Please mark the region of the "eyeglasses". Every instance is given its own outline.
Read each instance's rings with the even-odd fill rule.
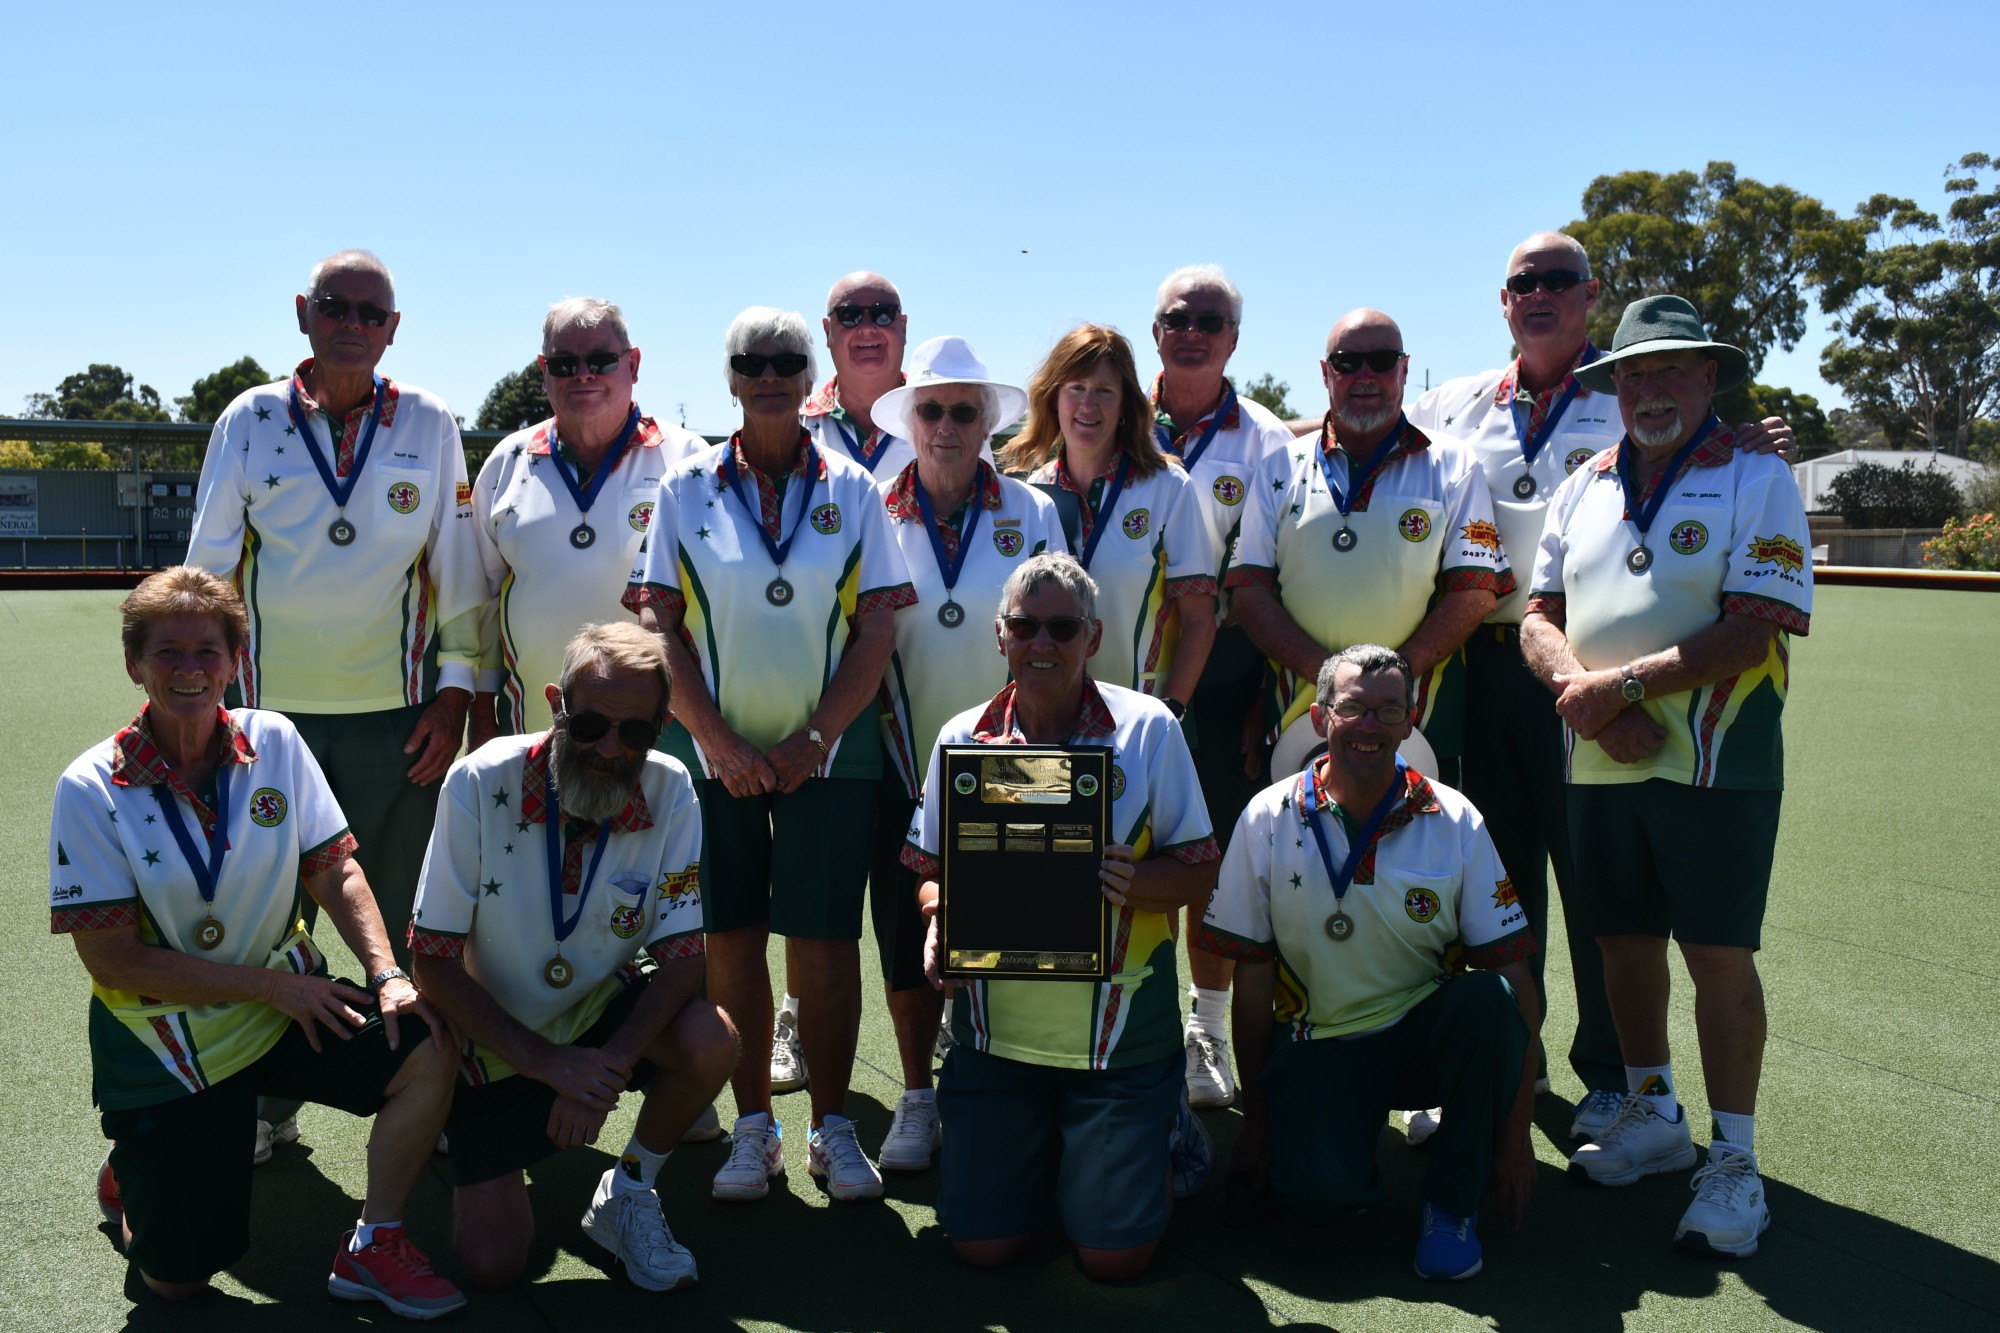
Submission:
[[[1165,329],[1175,332],[1184,332],[1191,326],[1203,334],[1217,335],[1226,328],[1234,325],[1236,321],[1218,313],[1204,313],[1193,315],[1183,310],[1172,310],[1157,315],[1156,320]]]
[[[646,719],[621,719],[615,721],[595,711],[569,713],[564,699],[564,714],[559,720],[573,741],[583,745],[595,745],[615,727],[621,743],[629,749],[642,752],[650,749],[660,734],[660,724]]]
[[[981,408],[975,405],[962,403],[949,406],[933,401],[925,401],[917,404],[914,409],[916,416],[927,423],[936,424],[949,413],[951,420],[958,425],[969,426],[978,421],[981,415]]]
[[[360,323],[367,327],[378,328],[385,326],[391,317],[392,312],[369,302],[351,302],[348,298],[331,294],[321,294],[312,298],[311,303],[317,314],[326,319],[336,322],[343,322],[351,311],[357,311]]]
[[[1506,281],[1505,285],[1508,291],[1519,296],[1529,295],[1539,287],[1553,294],[1560,294],[1589,279],[1588,274],[1575,271],[1559,269],[1533,273],[1524,272],[1512,275]]]
[[[1370,708],[1351,700],[1344,700],[1331,705],[1329,710],[1334,717],[1349,721],[1358,720],[1371,714],[1384,726],[1398,726],[1408,719],[1410,709],[1404,705],[1387,704]]]
[[[1355,352],[1335,350],[1329,352],[1326,361],[1335,374],[1350,375],[1356,373],[1364,366],[1378,373],[1390,373],[1407,354],[1400,350],[1381,350],[1365,352]]]
[[[1003,615],[1000,619],[1006,632],[1011,638],[1024,642],[1032,640],[1041,630],[1046,629],[1051,639],[1057,643],[1069,643],[1091,623],[1082,617],[1072,615],[1051,617],[1044,619],[1023,615]]]
[[[754,379],[762,375],[767,365],[781,378],[792,378],[803,372],[808,364],[807,355],[797,352],[783,352],[771,355],[747,352],[731,355],[730,360],[731,368],[742,377]]]
[[[542,357],[543,368],[554,378],[569,378],[578,374],[580,365],[588,369],[591,374],[601,376],[607,374],[619,365],[628,353],[622,351],[599,350],[583,354],[581,358],[576,354],[565,352],[547,354]]]
[[[901,312],[899,303],[881,302],[865,306],[838,304],[830,309],[829,314],[844,328],[856,328],[866,318],[878,327],[890,327]]]

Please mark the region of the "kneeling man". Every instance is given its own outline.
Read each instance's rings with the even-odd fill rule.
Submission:
[[[541,735],[500,737],[455,764],[445,782],[410,933],[419,977],[434,1002],[473,1042],[448,1127],[457,1255],[468,1283],[490,1289],[519,1278],[535,1229],[522,1169],[561,1148],[593,1144],[622,1091],[644,1093],[634,1134],[616,1166],[606,1171],[582,1222],[585,1233],[623,1261],[634,1284],[649,1290],[677,1290],[696,1282],[696,1263],[671,1235],[652,1185],[664,1160],[720,1089],[735,1061],[735,1035],[726,1017],[703,997],[704,941],[698,870],[701,848],[699,808],[686,768],[651,748],[669,711],[670,675],[660,640],[633,624],[587,625],[566,648],[560,681],[545,688],[555,725]],[[642,947],[653,965],[637,966]]]
[[[1320,670],[1310,716],[1329,748],[1308,767],[1262,791],[1239,819],[1197,945],[1236,960],[1235,1038],[1245,1117],[1230,1164],[1231,1184],[1274,1188],[1279,1201],[1311,1220],[1327,1220],[1382,1202],[1375,1147],[1388,1110],[1442,1106],[1446,1112],[1430,1143],[1415,1264],[1418,1275],[1439,1281],[1472,1277],[1483,1265],[1474,1225],[1490,1174],[1502,1218],[1518,1226],[1535,1178],[1529,1134],[1540,1011],[1529,962],[1538,946],[1479,814],[1458,792],[1408,769],[1396,751],[1412,728],[1414,674],[1403,656],[1380,645],[1356,645],[1328,658]]]

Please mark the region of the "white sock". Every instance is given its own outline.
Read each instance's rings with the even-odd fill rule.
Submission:
[[[1754,1152],[1754,1115],[1734,1113],[1712,1110],[1713,1125],[1711,1137],[1732,1147]]]
[[[645,1149],[635,1135],[628,1143],[613,1174],[613,1195],[619,1195],[643,1192],[653,1188],[658,1173],[672,1151],[655,1153]]]
[[[1653,1067],[1626,1066],[1625,1070],[1629,1092],[1645,1097],[1652,1102],[1654,1109],[1665,1119],[1676,1122],[1681,1118],[1670,1065],[1664,1065]]]
[[[1190,992],[1193,1002],[1191,1025],[1200,1028],[1212,1036],[1224,1038],[1228,1035],[1227,1016],[1229,993],[1227,989],[1213,990],[1190,986]]]
[[[791,1014],[795,1024],[798,1012],[799,1003],[797,998],[788,992],[784,995],[779,1014]]]
[[[349,1246],[349,1253],[359,1253],[372,1244],[376,1230],[399,1228],[404,1224],[401,1219],[370,1224],[358,1219]]]

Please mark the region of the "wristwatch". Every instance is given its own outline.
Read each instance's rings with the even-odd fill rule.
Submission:
[[[389,981],[395,979],[411,981],[409,974],[400,966],[396,966],[376,974],[369,979],[369,989],[373,992],[378,992]]]
[[[819,749],[822,765],[826,762],[830,756],[829,748],[823,734],[816,728],[809,725],[805,730],[806,737]]]
[[[1626,702],[1635,703],[1645,699],[1646,691],[1644,683],[1636,677],[1629,663],[1621,667],[1621,693]]]
[[[1162,696],[1161,701],[1177,720],[1185,719],[1186,709],[1186,704],[1179,700],[1170,697]]]

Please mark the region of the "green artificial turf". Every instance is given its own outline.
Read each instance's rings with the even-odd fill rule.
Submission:
[[[791,1181],[762,1204],[730,1207],[706,1197],[721,1145],[684,1147],[662,1173],[668,1218],[701,1263],[701,1287],[675,1296],[647,1296],[604,1268],[576,1224],[607,1154],[572,1151],[530,1173],[541,1236],[531,1283],[476,1301],[457,1323],[473,1328],[597,1330],[612,1327],[940,1330],[1110,1328],[1252,1329],[1280,1325],[1350,1330],[1993,1327],[2000,1322],[2000,1230],[1993,1198],[2000,1170],[2000,954],[1988,928],[2000,906],[1999,717],[1987,682],[2000,653],[2000,597],[1979,593],[1822,587],[1811,637],[1795,641],[1786,808],[1761,962],[1772,1019],[1758,1137],[1776,1223],[1754,1259],[1731,1265],[1680,1255],[1668,1243],[1688,1195],[1683,1178],[1662,1176],[1616,1192],[1576,1186],[1562,1175],[1569,1099],[1582,1091],[1561,1058],[1573,1016],[1560,930],[1552,930],[1550,1036],[1555,1091],[1538,1105],[1539,1189],[1523,1232],[1485,1228],[1487,1272],[1451,1288],[1420,1283],[1408,1267],[1423,1158],[1388,1129],[1380,1150],[1391,1202],[1378,1213],[1332,1229],[1224,1229],[1215,1190],[1181,1207],[1152,1272],[1124,1288],[1095,1287],[1058,1251],[997,1274],[970,1273],[953,1262],[932,1211],[936,1174],[891,1177],[887,1205],[829,1207],[804,1170],[805,1095],[780,1097]],[[68,940],[47,933],[45,886],[50,789],[63,764],[132,716],[140,700],[119,664],[114,593],[0,593],[0,664],[10,685],[0,719],[0,794],[12,815],[0,821],[1,924],[15,942],[0,969],[0,1125],[0,1329],[343,1329],[399,1323],[378,1307],[331,1304],[323,1292],[329,1257],[362,1189],[365,1123],[322,1108],[304,1112],[305,1141],[257,1172],[253,1250],[209,1298],[173,1308],[141,1295],[100,1224],[90,1187],[104,1148],[90,1104],[83,971]],[[899,1085],[893,1040],[864,940],[868,1003],[850,1106],[871,1149],[884,1133]],[[410,1207],[412,1233],[449,1274],[449,1191],[434,1163]],[[1676,1069],[1692,1115],[1706,1122],[1685,974],[1677,972]],[[1220,1159],[1234,1136],[1234,1111],[1208,1115]],[[630,1102],[605,1131],[614,1149],[630,1130]]]

